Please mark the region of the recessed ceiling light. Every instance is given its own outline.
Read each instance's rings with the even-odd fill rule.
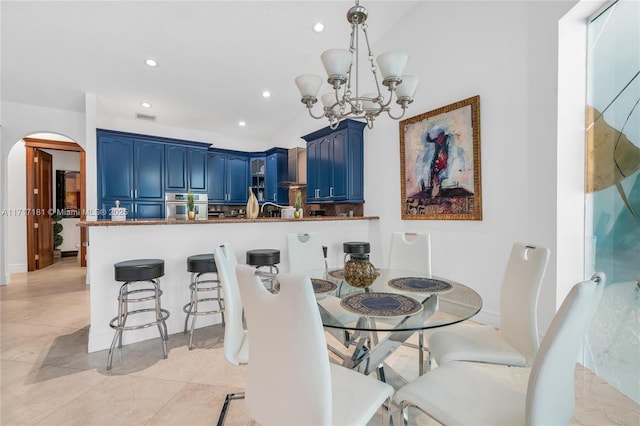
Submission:
[[[317,22],[313,24],[312,29],[314,32],[319,33],[323,31],[324,29],[324,24],[320,22]]]
[[[150,67],[156,67],[159,65],[157,61],[153,59],[149,58],[147,59],[145,59],[145,64]]]
[[[150,108],[152,105],[148,102],[141,102],[140,105],[145,108]]]
[[[268,91],[264,91],[262,94],[263,97],[265,98],[269,98],[271,95],[272,94]]]
[[[242,127],[246,126],[246,122],[242,121],[240,121],[239,120],[238,125]]]

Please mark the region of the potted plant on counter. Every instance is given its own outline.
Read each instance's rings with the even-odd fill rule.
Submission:
[[[194,195],[190,189],[191,188],[189,188],[187,196],[188,220],[194,220],[196,216],[194,199]]]
[[[302,191],[298,190],[295,197],[295,201],[294,208],[295,206],[294,217],[297,218],[301,218],[303,215],[301,207],[302,201]]]

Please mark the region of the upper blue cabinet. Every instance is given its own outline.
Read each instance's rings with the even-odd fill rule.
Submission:
[[[160,143],[102,132],[98,132],[98,148],[97,152],[98,166],[98,193],[99,207],[106,212],[115,205],[116,200],[120,201],[120,206],[128,209],[128,218],[164,218],[164,144]],[[100,218],[109,218],[107,214]]]
[[[246,204],[248,198],[249,176],[249,155],[246,153],[233,151],[217,150],[209,150],[207,155],[208,183],[208,202],[211,204],[233,204],[237,205]]]
[[[354,203],[364,203],[364,155],[363,130],[366,123],[352,120],[343,120],[335,130],[327,127],[302,137],[307,143],[307,203],[333,203],[337,202]]]
[[[190,189],[195,192],[205,192],[207,189],[207,148],[185,146],[172,144],[165,144],[166,168],[166,191],[186,191]]]

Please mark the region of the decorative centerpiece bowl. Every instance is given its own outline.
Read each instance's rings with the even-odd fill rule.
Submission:
[[[368,287],[373,284],[373,283],[380,274],[375,267],[369,260],[369,254],[351,254],[349,260],[345,263],[344,272],[344,278],[347,283],[353,287],[364,288]]]

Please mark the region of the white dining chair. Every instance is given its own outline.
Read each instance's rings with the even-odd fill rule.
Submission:
[[[228,241],[214,249],[214,256],[219,280],[223,290],[225,315],[224,344],[223,352],[226,360],[233,365],[243,365],[248,363],[248,336],[243,324],[243,307],[236,272],[237,261],[232,246]],[[218,420],[218,426],[223,424],[229,404],[232,399],[244,398],[244,392],[227,394]]]
[[[439,365],[452,361],[472,361],[523,367],[530,366],[539,347],[539,338],[537,322],[537,307],[541,285],[548,263],[550,252],[548,248],[521,243],[515,243],[512,247],[501,287],[500,302],[500,326],[499,330],[487,325],[475,324],[460,324],[438,330],[430,335],[428,341],[430,357]]]
[[[406,232],[393,232],[392,235],[389,254],[388,267],[391,269],[400,269],[410,271],[415,271],[420,273],[429,275],[432,273],[431,262],[431,249],[430,234]]]
[[[595,274],[590,280],[576,284],[566,297],[551,323],[534,360],[529,376],[526,390],[516,388],[505,375],[516,370],[506,367],[498,367],[500,374],[480,370],[471,363],[455,361],[440,366],[399,389],[395,396],[395,401],[402,406],[404,426],[408,424],[408,410],[410,406],[415,406],[442,424],[467,425],[510,425],[569,425],[575,410],[574,377],[576,364],[584,337],[601,297],[606,280],[604,274]]]
[[[412,271],[430,276],[432,274],[431,261],[431,247],[430,234],[426,233],[402,232],[393,232],[392,235],[388,263],[388,268]],[[418,350],[418,372],[421,376],[424,372],[424,352],[429,350],[425,347],[424,338],[424,330],[417,331],[418,339],[418,345],[407,342],[402,344]]]
[[[338,365],[329,362],[322,322],[310,279],[306,275],[281,273],[277,276],[281,287],[278,293],[272,293],[264,287],[254,268],[239,264],[236,268],[245,309],[247,325],[252,334],[250,347],[245,409],[255,422],[266,425],[364,425],[373,417],[381,406],[386,403],[386,422],[390,421],[389,405],[394,389],[387,384]]]
[[[325,272],[323,278],[327,279],[327,265],[319,234],[314,232],[307,233],[288,233],[286,238],[289,267],[289,272],[304,272],[312,270],[317,270],[324,268]]]
[[[328,268],[322,247],[322,244],[318,233],[310,232],[308,233],[291,233],[286,235],[287,252],[289,264],[289,272],[294,273],[307,273],[324,269],[324,279],[328,279]],[[340,299],[332,295],[327,295],[318,298],[318,303],[326,310],[328,314],[333,316],[341,323],[345,324],[357,321],[358,316],[352,314],[343,309],[340,305]],[[348,331],[329,328],[326,331],[334,337],[345,349],[329,344],[327,348],[343,360],[350,356],[346,351],[351,341],[351,336]]]

